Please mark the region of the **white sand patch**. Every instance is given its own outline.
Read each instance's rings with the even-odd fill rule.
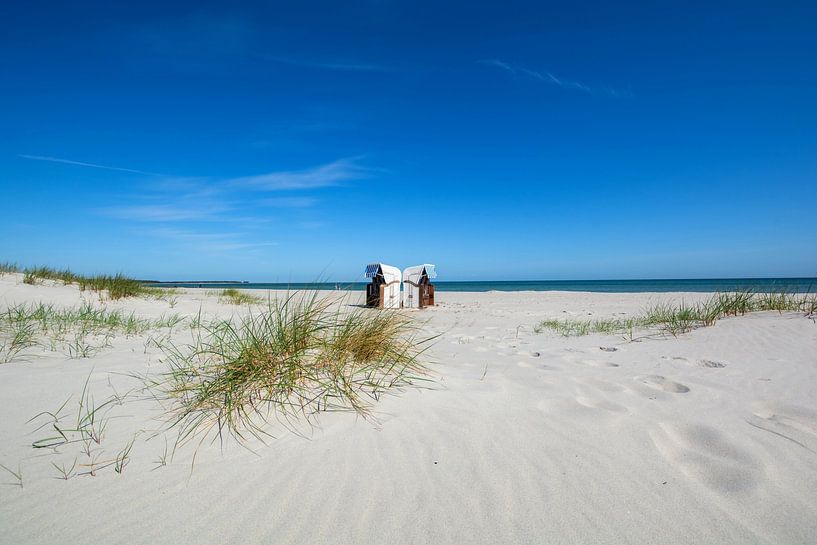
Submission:
[[[817,323],[796,314],[762,313],[720,320],[715,326],[674,337],[629,340],[618,334],[566,338],[532,329],[542,319],[629,317],[658,300],[703,301],[707,294],[604,294],[554,292],[436,293],[440,306],[413,313],[429,333],[442,334],[428,355],[437,376],[433,387],[386,394],[375,407],[376,422],[341,412],[321,414],[316,427],[295,424],[299,435],[277,424],[267,446],[253,443],[254,453],[231,443],[200,446],[191,473],[192,447],[164,455],[172,434],[159,434],[161,407],[150,399],[114,406],[98,452],[99,460],[113,459],[133,439],[128,465],[119,474],[111,467],[63,481],[54,465],[88,464],[78,445],[61,446],[58,453],[30,448],[33,441],[49,434],[26,421],[41,411],[53,411],[71,396],[66,413],[74,413],[85,379],[98,402],[136,386],[129,374],[162,371],[162,351],[143,336],[116,337],[89,358],[70,358],[62,349],[36,348],[0,367],[0,463],[23,473],[23,488],[2,471],[0,493],[0,543],[201,543],[815,543],[817,531]],[[21,284],[19,275],[0,275],[0,308],[39,300],[67,308],[85,301],[151,318],[178,313],[184,320],[231,316],[248,310],[222,303],[202,290],[183,290],[175,302],[138,299],[103,302],[70,286]],[[178,326],[170,335],[183,344],[190,327]],[[360,293],[338,304],[360,304]]]

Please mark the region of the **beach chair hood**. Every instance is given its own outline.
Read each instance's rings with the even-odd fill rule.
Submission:
[[[436,278],[435,264],[423,264],[421,265],[412,266],[404,269],[402,276],[404,282],[409,282],[418,283],[424,274],[430,279]]]
[[[374,263],[366,265],[365,276],[367,278],[373,278],[378,275],[382,275],[386,283],[400,282],[401,278],[401,273],[398,268],[381,263]]]

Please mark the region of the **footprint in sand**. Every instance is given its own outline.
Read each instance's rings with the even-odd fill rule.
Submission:
[[[753,404],[753,415],[764,420],[766,426],[770,425],[787,435],[798,436],[801,442],[813,442],[817,437],[817,411],[801,406],[776,403],[758,402]]]
[[[726,367],[726,364],[721,362],[705,359],[701,359],[703,360],[698,360],[698,364],[702,367],[709,368],[722,368]]]
[[[743,493],[751,491],[758,484],[758,478],[763,476],[762,465],[749,452],[742,449],[717,429],[697,424],[671,423],[661,423],[657,429],[650,431],[650,436],[657,449],[672,465],[692,480],[701,482],[710,488],[723,493]]]
[[[689,387],[683,384],[669,380],[660,375],[646,375],[635,377],[635,380],[643,383],[653,388],[662,390],[671,393],[686,393],[690,391]]]

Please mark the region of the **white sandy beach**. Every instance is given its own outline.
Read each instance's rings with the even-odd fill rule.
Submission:
[[[54,411],[70,396],[67,413],[75,407],[86,378],[97,401],[137,386],[128,374],[162,371],[162,352],[143,335],[115,338],[89,358],[71,358],[61,349],[35,348],[0,367],[0,463],[22,475],[22,488],[8,471],[0,474],[0,544],[406,543],[817,544],[817,323],[801,314],[768,312],[719,320],[715,325],[680,335],[627,339],[615,334],[565,338],[552,332],[535,333],[534,326],[544,318],[632,316],[655,300],[702,300],[707,294],[618,294],[551,292],[467,293],[437,292],[438,307],[412,312],[430,335],[441,335],[427,355],[433,364],[435,382],[426,388],[408,388],[379,400],[369,421],[348,412],[321,413],[316,428],[301,427],[299,435],[280,426],[271,430],[277,437],[251,451],[231,443],[181,449],[165,466],[158,462],[174,432],[151,435],[159,426],[160,406],[147,400],[114,407],[98,454],[101,460],[112,458],[136,435],[128,464],[120,474],[110,467],[62,481],[53,464],[83,463],[79,447],[69,444],[56,453],[30,445],[48,432],[27,421],[42,411]],[[42,301],[68,307],[83,302],[133,310],[140,316],[227,316],[247,309],[223,303],[205,290],[185,290],[173,301],[130,299],[101,303],[95,295],[55,283],[24,285],[20,274],[0,275],[0,310],[19,303]],[[182,344],[190,328],[178,325],[173,338]],[[363,295],[355,292],[341,304],[358,303]]]

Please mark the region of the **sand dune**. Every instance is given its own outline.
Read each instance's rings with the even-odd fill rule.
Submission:
[[[0,539],[1,543],[639,543],[816,543],[817,534],[817,324],[797,313],[759,313],[720,320],[715,325],[675,337],[650,336],[633,341],[613,334],[566,338],[532,328],[544,318],[632,316],[656,299],[700,300],[707,294],[611,294],[550,292],[438,293],[439,307],[413,312],[428,333],[441,335],[429,354],[437,380],[430,387],[410,389],[381,398],[370,421],[345,412],[323,413],[315,426],[272,426],[275,439],[249,450],[230,442],[199,447],[192,471],[193,448],[180,449],[164,466],[160,461],[173,434],[149,432],[161,428],[160,407],[150,400],[127,403],[113,410],[99,456],[112,458],[137,434],[127,467],[121,474],[110,468],[60,481],[55,466],[83,458],[78,448],[64,447],[58,453],[30,448],[40,434],[28,420],[41,411],[54,410],[71,395],[73,405],[87,378],[97,400],[135,387],[128,374],[162,369],[162,353],[143,336],[117,337],[90,358],[70,358],[60,350],[36,349],[0,367],[0,463],[23,474],[23,488],[6,472],[0,482]],[[246,310],[219,302],[204,290],[186,290],[175,302],[134,299],[103,303],[152,317],[171,314],[225,316]],[[0,276],[0,305],[42,300],[69,307],[94,298],[70,286],[22,284],[18,275]],[[182,343],[188,330],[180,326],[173,335]]]

